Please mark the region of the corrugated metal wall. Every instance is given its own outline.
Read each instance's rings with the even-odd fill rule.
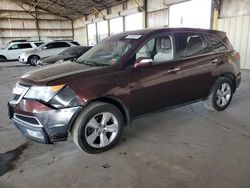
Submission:
[[[50,41],[56,39],[73,39],[72,25],[71,21],[65,18],[60,17],[54,14],[38,9],[36,9],[39,28],[39,33],[37,28],[35,18],[31,14],[35,15],[34,9],[29,13],[28,13],[13,1],[7,0],[0,0],[0,47],[6,45],[9,41],[19,39],[38,40],[40,35],[40,39],[46,41]],[[28,11],[30,7],[28,5],[24,5],[24,8]]]
[[[236,50],[240,52],[241,56],[241,68],[244,69],[250,69],[250,15],[248,16],[240,16],[236,17],[219,19],[218,22],[218,29],[226,32],[231,42]]]

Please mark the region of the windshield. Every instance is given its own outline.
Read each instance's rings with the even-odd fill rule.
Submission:
[[[96,46],[92,48],[80,57],[76,62],[81,63],[96,66],[110,66],[115,64],[118,63],[122,56],[130,49],[132,45],[131,40],[122,39],[118,40],[110,39],[106,39],[108,40],[104,40],[96,45]]]
[[[76,55],[81,53],[82,49],[80,46],[80,48],[78,47],[72,47],[68,48],[60,53],[59,55]]]

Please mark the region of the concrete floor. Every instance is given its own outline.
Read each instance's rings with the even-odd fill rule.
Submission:
[[[243,71],[243,81],[239,89],[235,94],[231,104],[227,110],[219,113],[206,110],[201,102],[168,111],[147,116],[133,122],[132,128],[126,128],[121,141],[116,147],[109,151],[98,155],[92,155],[79,151],[71,140],[51,145],[43,145],[24,138],[8,119],[6,104],[10,97],[12,87],[20,75],[35,68],[21,65],[17,62],[0,63],[0,188],[21,188],[68,187],[72,188],[77,187],[155,187],[193,188],[197,187],[210,188],[250,187],[250,71]]]

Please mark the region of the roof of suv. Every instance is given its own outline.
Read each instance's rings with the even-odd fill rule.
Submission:
[[[202,32],[214,34],[221,35],[226,35],[226,33],[222,31],[207,29],[190,28],[158,28],[156,29],[145,29],[132,31],[128,31],[120,34],[123,35],[127,35],[129,34],[140,35],[138,34],[142,35],[151,34],[165,31],[166,32]]]

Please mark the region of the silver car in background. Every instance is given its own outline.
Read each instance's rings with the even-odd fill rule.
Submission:
[[[31,50],[21,53],[19,57],[19,61],[24,64],[27,64],[35,66],[39,60],[43,58],[48,57],[55,55],[57,55],[67,48],[70,47],[77,46],[80,44],[74,41],[54,41],[52,42],[48,42],[43,44],[37,48],[33,50]]]

